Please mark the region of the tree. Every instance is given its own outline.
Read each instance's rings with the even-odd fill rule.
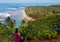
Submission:
[[[16,21],[12,19],[9,17],[8,16],[5,20],[5,24],[6,24],[8,28],[14,28]]]

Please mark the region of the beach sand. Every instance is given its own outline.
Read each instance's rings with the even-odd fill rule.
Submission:
[[[35,19],[30,18],[32,17],[27,16],[26,12],[24,11],[26,10],[22,10],[23,15],[24,19],[24,20],[31,21],[35,21]]]

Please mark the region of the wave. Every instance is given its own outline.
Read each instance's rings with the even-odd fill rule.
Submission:
[[[23,15],[21,11],[24,9],[21,7],[17,8],[1,8],[1,9],[3,12],[0,11],[0,22],[4,22],[5,20],[5,18],[10,17],[15,20],[16,20],[16,27],[18,27],[23,19]],[[6,10],[5,11],[5,9],[6,9]]]
[[[17,10],[17,8],[6,8],[9,10]]]
[[[16,20],[18,17],[19,21],[21,19],[23,19],[23,15],[21,11],[23,10],[20,9],[18,9],[14,11],[11,10],[3,12],[0,12],[0,19],[4,19],[8,17],[10,17]],[[15,9],[16,8],[12,8],[10,9]],[[7,8],[9,9],[11,8]]]
[[[2,20],[3,19],[11,16],[9,13],[5,12],[1,13],[0,11],[0,20]]]
[[[1,22],[3,19],[0,19]]]

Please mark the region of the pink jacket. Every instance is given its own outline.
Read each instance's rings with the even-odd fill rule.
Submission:
[[[21,40],[19,35],[17,34],[19,33],[14,33],[14,42],[20,42],[20,40]]]

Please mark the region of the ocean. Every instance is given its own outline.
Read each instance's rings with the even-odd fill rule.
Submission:
[[[30,3],[26,4],[28,3],[24,4],[20,3],[19,4],[11,3],[0,3],[0,22],[4,22],[5,18],[9,17],[8,16],[15,20],[16,20],[16,27],[18,28],[20,26],[23,19],[23,15],[21,11],[25,9],[25,7],[30,6],[47,6],[52,4],[45,3],[47,4],[38,3],[40,4],[34,3]],[[54,5],[54,4],[53,3],[53,5]]]

